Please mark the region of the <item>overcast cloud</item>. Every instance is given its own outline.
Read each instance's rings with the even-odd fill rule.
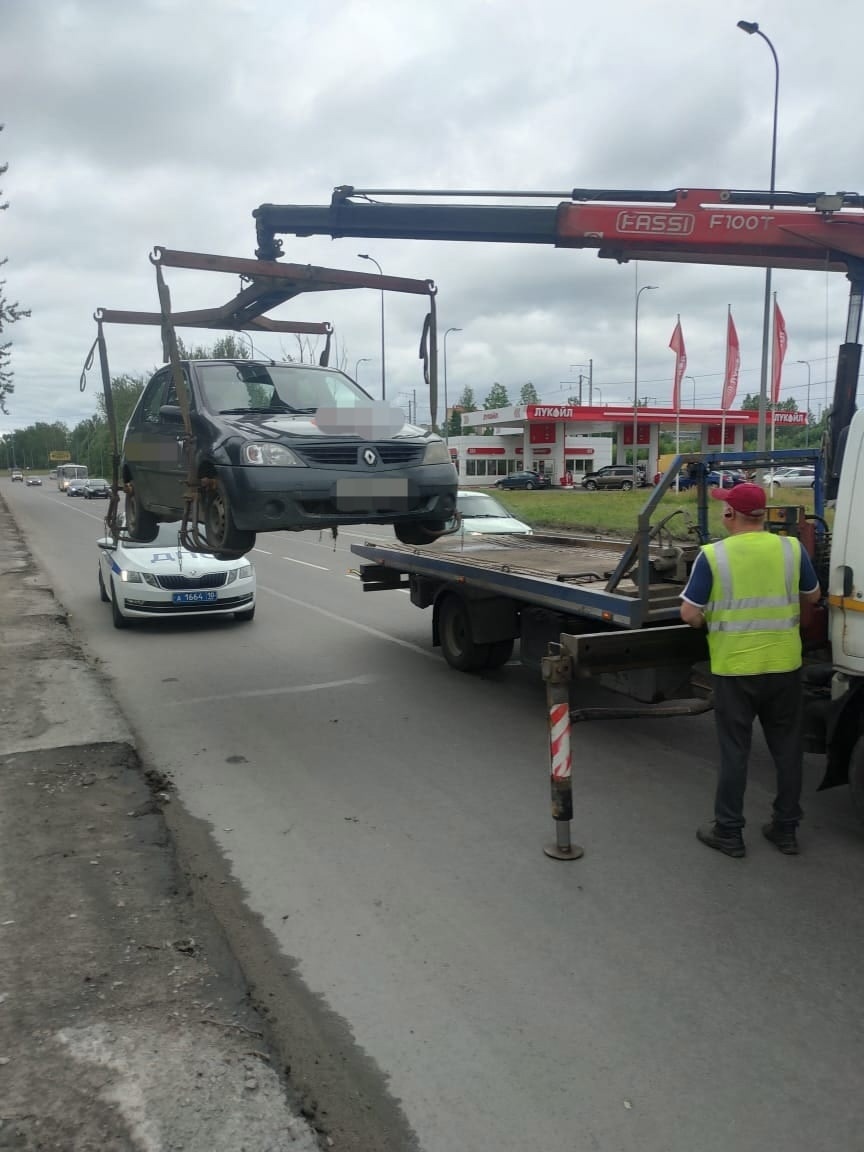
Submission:
[[[256,251],[253,209],[263,202],[327,204],[334,186],[519,189],[724,187],[765,189],[769,183],[773,66],[767,44],[736,29],[738,18],[758,21],[777,49],[781,70],[777,187],[800,191],[864,191],[864,128],[857,110],[864,8],[853,0],[742,0],[737,7],[713,0],[623,0],[608,6],[573,0],[330,0],[1,0],[0,160],[10,164],[1,186],[11,208],[0,215],[0,249],[9,296],[33,314],[11,328],[15,388],[0,433],[41,420],[76,423],[96,410],[96,376],[82,395],[77,379],[95,332],[96,307],[157,309],[155,278],[148,256],[155,245],[248,257]],[[558,400],[573,392],[571,365],[591,359],[606,403],[632,398],[634,283],[659,285],[640,304],[640,393],[668,404],[675,358],[667,346],[679,312],[699,403],[718,404],[724,366],[726,311],[731,304],[742,346],[740,397],[759,388],[764,272],[753,270],[663,264],[615,265],[591,252],[526,246],[283,237],[285,260],[372,271],[356,254],[368,250],[390,274],[435,280],[440,328],[460,327],[447,341],[450,401],[468,384],[480,401],[494,380],[508,387],[512,399],[529,379],[543,398]],[[804,406],[807,372],[796,360],[811,361],[814,411],[822,402],[845,328],[848,284],[842,275],[779,271],[773,277],[789,335],[783,391]],[[349,373],[361,357],[360,381],[376,394],[380,375],[377,292],[303,296],[273,314],[284,319],[331,320]],[[387,297],[388,399],[423,393],[418,348],[423,300]],[[112,374],[150,372],[162,355],[157,329],[107,328]],[[223,303],[237,288],[237,279],[167,271],[177,309]],[[256,348],[269,355],[297,352],[284,338],[255,335]],[[180,334],[196,343],[216,335],[185,330]]]

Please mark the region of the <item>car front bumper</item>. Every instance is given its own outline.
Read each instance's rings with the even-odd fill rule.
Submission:
[[[326,528],[342,524],[390,524],[394,522],[446,522],[455,512],[458,475],[451,463],[419,465],[409,469],[379,469],[367,472],[353,469],[291,468],[260,466],[220,467],[216,470],[227,491],[234,520],[238,528],[249,531],[300,530]]]
[[[221,594],[214,600],[189,603],[177,603],[172,600],[172,592],[136,584],[120,589],[115,581],[121,611],[125,616],[141,618],[173,618],[195,616],[210,616],[230,614],[236,611],[247,611],[255,605],[255,590],[239,590],[235,584],[226,589],[215,590]]]

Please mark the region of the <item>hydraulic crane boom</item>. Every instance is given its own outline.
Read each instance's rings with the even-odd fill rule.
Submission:
[[[276,234],[315,235],[550,245],[555,247],[596,249],[599,257],[620,261],[644,260],[845,272],[851,283],[846,338],[840,349],[826,454],[826,497],[835,498],[845,436],[855,408],[861,349],[859,341],[864,294],[864,198],[860,194],[773,192],[683,188],[667,191],[573,189],[569,192],[544,192],[357,189],[346,185],[335,188],[329,206],[263,204],[255,210],[259,260],[276,260],[283,252]],[[556,206],[462,203],[414,203],[415,196],[448,198],[559,199]],[[402,196],[403,202],[379,202],[372,197]]]

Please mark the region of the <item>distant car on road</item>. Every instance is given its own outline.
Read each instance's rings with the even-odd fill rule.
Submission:
[[[633,489],[634,485],[633,469],[632,465],[604,466],[596,471],[584,473],[581,482],[581,486],[590,491],[601,489],[615,489],[628,491]],[[645,469],[637,466],[637,487],[646,486]]]
[[[42,477],[33,475],[35,476],[28,476],[25,482],[25,486],[42,486]]]
[[[494,485],[497,489],[521,489],[525,490],[542,489],[547,489],[551,487],[551,478],[544,474],[529,470],[510,473],[508,476],[499,478]]]
[[[249,622],[254,618],[256,603],[256,580],[254,568],[247,557],[221,561],[214,557],[190,552],[180,547],[178,535],[180,526],[178,522],[160,524],[155,539],[149,544],[121,539],[115,547],[111,538],[99,539],[98,584],[101,600],[111,603],[114,627],[124,629],[134,620],[202,616],[206,617],[232,615],[236,621]]]
[[[66,496],[71,497],[75,496],[79,497],[84,495],[86,484],[86,480],[82,479],[73,479],[68,481],[66,489]]]
[[[806,488],[815,486],[815,469],[812,465],[790,468],[774,476],[771,482],[775,487],[788,488]]]
[[[721,471],[712,469],[706,476],[707,487],[721,487],[728,490],[747,480],[746,475],[740,471],[725,469]],[[696,473],[690,475],[681,474],[679,478],[679,490],[686,490],[697,486],[698,480]]]
[[[533,530],[529,525],[514,517],[496,500],[488,494],[469,491],[458,491],[457,496],[457,510],[462,515],[461,535],[474,536],[489,534],[504,535],[508,534],[529,535],[533,534]]]
[[[24,482],[24,477],[21,471],[16,469],[12,471],[11,476],[11,482]]]
[[[84,489],[83,494],[85,499],[100,498],[110,498],[111,492],[111,488],[109,483],[106,479],[98,478],[88,478],[84,483]]]

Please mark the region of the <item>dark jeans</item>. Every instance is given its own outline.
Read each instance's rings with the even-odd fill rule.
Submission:
[[[803,746],[802,718],[803,706],[800,669],[790,672],[743,676],[713,676],[715,720],[720,749],[720,766],[715,801],[715,821],[720,828],[741,830],[744,826],[743,807],[753,723],[758,716],[776,768],[777,778],[777,794],[773,806],[773,818],[777,825],[796,828],[803,814],[799,803],[801,794]]]

